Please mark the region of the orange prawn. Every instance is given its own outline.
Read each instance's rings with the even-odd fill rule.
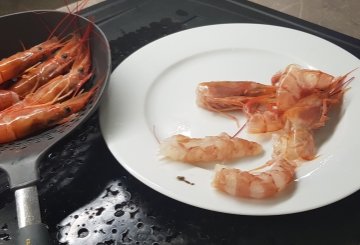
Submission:
[[[95,87],[89,91],[76,96],[66,101],[61,103],[29,106],[21,108],[17,110],[9,110],[0,117],[0,143],[6,143],[20,139],[60,123],[64,122],[70,115],[79,111],[85,106],[97,88]]]
[[[89,80],[92,75],[91,71],[90,73],[91,61],[90,50],[87,44],[86,46],[78,46],[78,53],[72,66],[70,71],[64,75],[60,75],[54,78],[42,86],[36,91],[27,95],[24,99],[20,101],[8,108],[4,111],[0,112],[0,116],[10,110],[17,110],[27,106],[33,105],[50,104],[62,101],[75,95],[79,93],[80,89],[85,82]]]
[[[49,81],[53,78],[64,73],[69,69],[77,54],[81,44],[79,35],[74,35],[70,40],[69,39],[63,47],[59,49],[53,57],[45,61],[34,67],[29,69],[23,74],[19,80],[12,84],[9,90],[16,92],[22,99],[28,94],[36,91],[41,86]]]
[[[289,184],[293,182],[295,177],[295,171],[296,167],[291,162],[280,158],[269,161],[266,165],[272,167],[265,171],[254,173],[250,171],[243,171],[239,169],[231,168],[226,168],[225,166],[217,165],[215,169],[215,176],[212,183],[215,188],[232,196],[247,198],[261,199],[275,196],[289,186]]]
[[[33,66],[37,63],[41,61],[44,57],[48,56],[57,49],[62,46],[59,40],[55,37],[52,38],[33,47],[29,49],[15,54],[7,58],[2,59],[0,62],[0,84],[5,82],[18,76],[27,69]]]

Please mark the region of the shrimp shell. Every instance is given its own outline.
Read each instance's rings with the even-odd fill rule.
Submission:
[[[262,148],[260,144],[236,137],[232,137],[225,133],[223,133],[218,136],[208,136],[204,138],[191,138],[180,134],[169,137],[160,143],[160,154],[172,160],[190,163],[201,163],[217,161],[230,161],[241,157],[258,155],[262,152]]]
[[[294,129],[276,134],[273,135],[273,157],[281,157],[290,161],[299,160],[308,160],[306,161],[313,160],[316,156],[316,149],[315,142],[312,131],[305,128],[301,128],[297,129]]]
[[[275,94],[276,87],[272,86],[250,81],[213,81],[211,82],[203,82],[198,85],[196,90],[197,98],[197,104],[201,107],[208,110],[215,111],[225,111],[242,110],[245,102],[250,98],[257,96],[272,94]]]
[[[259,199],[268,198],[274,196],[286,188],[290,183],[294,181],[295,173],[295,167],[291,163],[284,159],[276,159],[268,162],[267,165],[272,165],[270,169],[266,171],[254,174],[247,171],[242,171],[239,169],[231,168],[227,168],[221,165],[217,165],[215,169],[216,173],[213,182],[213,186],[220,191],[224,192],[232,196]]]

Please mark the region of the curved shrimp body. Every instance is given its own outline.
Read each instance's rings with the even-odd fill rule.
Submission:
[[[285,131],[281,133],[273,135],[273,157],[275,158],[280,157],[290,161],[299,160],[307,160],[305,161],[313,160],[316,156],[316,148],[313,133],[310,129],[304,128],[299,128],[297,129],[292,129],[288,131]]]
[[[346,75],[338,78],[335,78],[331,75],[318,70],[314,70],[304,69],[297,65],[290,65],[281,73],[275,74],[272,79],[272,83],[277,86],[277,105],[279,110],[284,111],[292,107],[296,102],[302,98],[307,96],[317,91],[322,91],[327,89],[334,83],[338,83],[343,81],[346,77]]]
[[[281,115],[281,113],[277,110],[275,101],[275,97],[272,95],[268,95],[264,96],[261,96],[250,99],[244,106],[244,110],[248,117],[248,122],[246,123],[247,127],[249,133],[263,133],[276,131],[282,129],[284,125]]]
[[[166,139],[160,143],[160,154],[172,160],[190,163],[201,163],[217,161],[230,161],[238,158],[260,154],[262,152],[262,148],[260,144],[235,137],[231,137],[225,133],[218,136],[208,136],[204,138],[192,138],[182,135],[175,135]]]
[[[42,60],[45,57],[49,55],[58,48],[62,46],[62,45],[55,36],[52,38],[29,49],[25,51],[17,53],[11,56],[0,61],[0,84],[18,76],[18,75]]]
[[[11,106],[16,103],[20,100],[18,95],[14,92],[6,90],[0,90],[0,111],[1,111]]]
[[[0,116],[0,143],[5,143],[17,140],[55,125],[61,122],[72,114],[81,110],[89,100],[95,90],[91,90],[91,91],[81,94],[64,102],[51,105],[39,105],[23,107],[16,110],[9,110]]]
[[[212,82],[206,82],[200,83],[197,87],[196,91],[197,95],[197,103],[199,106],[209,110],[216,111],[224,111],[241,110],[244,104],[249,98],[262,95],[273,94],[275,93],[275,86],[266,85],[250,81],[220,81]]]
[[[22,98],[23,98],[28,94],[36,91],[41,86],[57,76],[62,74],[69,70],[71,65],[75,58],[80,48],[81,43],[79,35],[74,35],[63,47],[59,49],[53,57],[43,62],[37,66],[28,70],[22,75],[20,80],[13,84],[9,89],[15,92]]]
[[[220,191],[236,197],[260,199],[272,197],[274,196],[286,188],[294,180],[295,174],[295,168],[291,163],[284,159],[277,159],[269,161],[266,165],[271,165],[271,168],[266,171],[256,173],[252,173],[248,171],[242,171],[239,169],[231,168],[227,168],[218,164],[215,169],[216,173],[213,182],[213,186]]]
[[[249,116],[247,123],[247,131],[250,133],[254,134],[272,132],[277,131],[283,128],[284,126],[283,122],[281,118],[276,110],[272,111],[257,112]]]

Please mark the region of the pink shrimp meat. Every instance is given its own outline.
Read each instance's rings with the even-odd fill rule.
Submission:
[[[166,139],[160,143],[160,154],[172,160],[190,163],[201,163],[219,161],[230,161],[241,157],[259,155],[262,151],[261,144],[236,137],[232,137],[225,133],[223,133],[218,136],[208,136],[204,138],[192,138],[182,135],[175,135]]]

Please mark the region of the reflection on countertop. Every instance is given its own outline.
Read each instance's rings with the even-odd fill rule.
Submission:
[[[276,10],[311,22],[350,36],[360,39],[360,17],[359,13],[360,9],[360,0],[283,0],[250,0],[250,1]]]
[[[278,0],[248,0],[251,2],[259,4],[276,10],[308,21],[328,28],[347,35],[360,39],[360,17],[359,13],[360,9],[360,0]],[[84,0],[51,0],[35,0],[31,1],[25,0],[1,0],[0,7],[0,15],[21,11],[39,9],[56,9],[60,8],[66,11],[67,7],[61,7],[66,3],[72,3],[74,8],[76,2],[80,2]],[[107,0],[89,0],[86,6],[89,6]],[[237,2],[242,0],[233,0]]]

